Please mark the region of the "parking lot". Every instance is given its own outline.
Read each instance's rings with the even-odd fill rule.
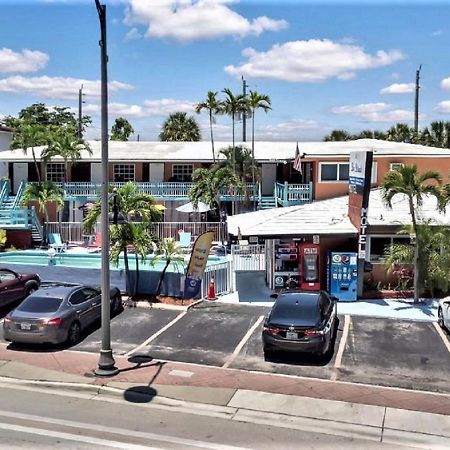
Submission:
[[[265,362],[261,342],[261,331],[264,317],[270,308],[245,305],[235,305],[204,302],[186,311],[149,308],[127,308],[111,321],[112,348],[115,353],[129,356],[133,354],[146,355],[159,359],[284,374],[289,375],[436,391],[450,393],[448,378],[450,371],[450,346],[448,334],[439,334],[433,322],[420,322],[352,316],[339,316],[339,325],[332,354],[325,358],[305,355],[282,355]],[[73,350],[99,352],[101,340],[100,330],[96,326]],[[36,347],[20,349],[34,351]],[[48,351],[62,351],[54,348]]]

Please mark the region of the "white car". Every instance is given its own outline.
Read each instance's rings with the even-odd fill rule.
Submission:
[[[450,330],[450,296],[449,296],[440,300],[438,310],[438,322],[441,327]]]

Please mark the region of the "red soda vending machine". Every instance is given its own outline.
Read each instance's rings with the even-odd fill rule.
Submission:
[[[300,285],[300,289],[315,291],[319,291],[321,287],[320,278],[320,245],[309,243],[302,243],[299,247],[299,263]]]

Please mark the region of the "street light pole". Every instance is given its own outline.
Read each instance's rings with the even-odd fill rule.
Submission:
[[[99,0],[95,0],[100,23],[101,38],[99,44],[101,48],[101,153],[102,175],[101,204],[101,231],[102,237],[101,270],[102,277],[101,284],[101,328],[102,340],[100,354],[97,368],[94,373],[99,376],[112,376],[117,374],[118,370],[115,366],[115,361],[112,354],[110,332],[110,282],[109,249],[110,245],[108,216],[109,210],[109,202],[108,193],[109,183],[108,150],[108,115],[107,64],[108,60],[107,51],[106,20],[106,5],[101,5]]]

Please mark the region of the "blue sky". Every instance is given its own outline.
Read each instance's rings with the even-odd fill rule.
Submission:
[[[386,129],[398,122],[412,123],[413,116],[415,71],[422,63],[420,125],[424,126],[433,120],[450,120],[450,60],[448,56],[450,2],[400,1],[311,1],[151,0],[104,0],[107,6],[110,97],[110,126],[117,116],[127,117],[142,140],[156,140],[162,123],[169,113],[179,111],[193,112],[193,105],[205,97],[208,90],[220,92],[226,86],[236,93],[242,90],[241,75],[245,77],[250,89],[271,96],[273,111],[256,113],[256,140],[319,140],[333,129],[342,128],[355,132],[365,129]],[[94,123],[87,133],[88,138],[99,138],[99,25],[94,1],[47,0],[25,1],[0,1],[0,115],[16,115],[21,108],[36,102],[76,108],[79,86],[84,83],[85,99],[84,110],[92,116]],[[216,133],[218,139],[231,140],[230,118],[222,117],[217,120]],[[207,115],[197,116],[205,140],[209,138]]]

